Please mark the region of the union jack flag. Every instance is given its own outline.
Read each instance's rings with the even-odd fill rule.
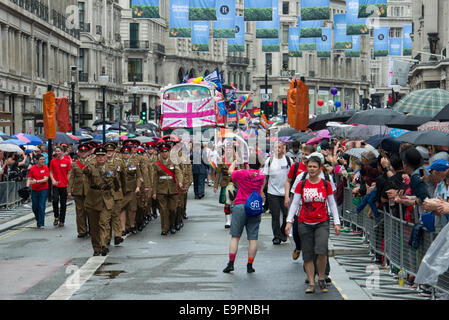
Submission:
[[[191,128],[210,126],[216,126],[217,123],[215,113],[215,102],[213,98],[190,102],[180,101],[165,101],[162,105],[163,116],[161,129]]]

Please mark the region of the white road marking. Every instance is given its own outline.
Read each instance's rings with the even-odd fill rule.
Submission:
[[[95,272],[104,262],[107,256],[94,256],[89,259],[81,268],[77,270],[71,275],[67,279],[63,285],[62,285],[54,292],[46,300],[69,300],[82,286],[88,279],[90,279]]]

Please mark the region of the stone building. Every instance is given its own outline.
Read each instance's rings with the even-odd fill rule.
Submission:
[[[442,0],[413,0],[413,31],[412,35],[413,43],[413,49],[412,54],[414,61],[409,74],[410,88],[416,90],[431,88],[449,89],[449,79],[448,75],[449,71],[449,60],[447,56],[449,45],[448,21],[447,17],[449,12],[449,2]]]
[[[77,0],[61,0],[57,1],[45,0],[1,0],[0,5],[0,120],[0,129],[7,134],[23,132],[38,134],[43,132],[43,117],[42,96],[47,90],[47,85],[52,85],[54,93],[58,97],[70,96],[71,66],[77,66],[78,49],[80,45],[79,34],[73,23],[74,14],[77,4]],[[10,122],[2,121],[9,118]],[[12,125],[2,126],[9,123]]]
[[[78,0],[81,41],[81,46],[79,50],[78,66],[79,78],[79,103],[80,127],[91,126],[94,121],[102,119],[103,105],[103,86],[105,86],[106,120],[117,121],[123,117],[124,89],[122,83],[122,65],[123,49],[120,32],[120,26],[122,10],[118,0]],[[108,76],[108,82],[104,84],[100,83],[100,78],[103,74]]]

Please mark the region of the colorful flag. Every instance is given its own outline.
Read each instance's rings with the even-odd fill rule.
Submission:
[[[142,18],[146,19],[153,18],[160,18],[159,9],[159,0],[132,0],[132,18]]]
[[[254,109],[253,114],[255,114],[253,115],[257,117],[261,116],[261,111],[258,107],[258,109]]]
[[[43,95],[43,110],[44,132],[44,137],[47,139],[56,139],[56,104],[55,95],[51,90]]]
[[[162,129],[188,128],[192,128],[210,126],[216,126],[215,106],[215,102],[213,98],[209,98],[206,102],[203,100],[191,102],[177,101],[167,101],[163,103],[162,108],[163,114]]]
[[[262,115],[260,119],[260,124],[266,129],[267,129],[268,123],[268,121],[264,113],[262,113]]]

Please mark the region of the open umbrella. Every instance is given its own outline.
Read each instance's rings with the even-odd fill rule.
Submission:
[[[95,126],[101,125],[103,124],[103,120],[101,118],[100,120],[96,120],[93,124]],[[105,123],[109,125],[112,125],[114,122],[106,120]]]
[[[374,148],[376,148],[380,147],[384,150],[390,152],[397,153],[401,144],[401,142],[394,137],[390,135],[377,135],[370,138],[365,141],[366,143]]]
[[[418,131],[429,131],[433,130],[440,131],[447,133],[449,133],[449,122],[442,122],[434,121],[430,121],[418,127]]]
[[[358,110],[346,110],[339,112],[335,112],[324,114],[319,115],[315,118],[310,120],[309,123],[307,127],[315,131],[317,130],[326,129],[328,121],[329,122],[342,122],[346,121],[352,117],[357,111]]]
[[[429,116],[420,116],[412,114],[406,114],[408,115],[402,114],[404,115],[398,115],[393,118],[387,123],[386,124],[388,127],[408,130],[415,131],[416,131],[419,126],[431,120],[433,118]]]
[[[401,115],[403,113],[390,109],[381,108],[377,109],[372,109],[368,110],[360,111],[354,114],[351,118],[346,121],[347,124],[353,124],[376,125],[384,125],[390,121],[395,116]]]
[[[439,122],[449,121],[449,104],[447,104],[444,108],[439,111],[432,119],[434,121],[441,121]]]
[[[440,89],[424,89],[411,92],[406,96],[400,100],[393,106],[394,110],[401,112],[407,113],[411,113],[415,115],[430,116],[436,116],[443,108],[449,104],[449,91],[444,90]]]
[[[353,156],[357,158],[361,158],[361,155],[365,152],[369,151],[374,153],[377,158],[379,156],[379,152],[378,151],[374,149],[360,148],[353,148],[349,150],[344,153],[347,154],[351,156]]]
[[[291,136],[291,139],[298,142],[303,143],[304,143],[315,137],[315,136],[309,133],[304,132],[300,132]]]
[[[3,143],[7,143],[12,144],[19,146],[25,145],[26,143],[26,142],[16,139],[10,139],[3,141]]]
[[[299,132],[296,129],[289,127],[281,129],[278,133],[278,137],[286,136],[287,137],[291,136]]]
[[[17,139],[23,141],[28,145],[39,145],[43,144],[43,140],[38,137],[33,135],[21,133],[15,135],[13,135],[12,138]]]
[[[449,134],[439,131],[411,131],[397,138],[400,142],[405,142],[417,145],[430,145],[445,146],[449,146]]]
[[[56,132],[56,138],[51,140],[53,143],[66,144],[74,144],[75,142],[75,140],[74,140],[65,133],[61,132]],[[46,140],[49,140],[44,138],[43,140],[48,141]]]
[[[139,141],[141,143],[153,142],[153,140],[154,142],[153,137],[141,136],[140,137],[136,137],[135,140]]]
[[[391,130],[392,129],[385,126],[379,125],[358,125],[347,134],[347,138],[354,139],[365,139],[380,134],[384,135],[388,134]]]
[[[21,152],[22,150],[18,145],[10,143],[6,143],[2,142],[4,143],[0,143],[0,151],[9,152]]]

